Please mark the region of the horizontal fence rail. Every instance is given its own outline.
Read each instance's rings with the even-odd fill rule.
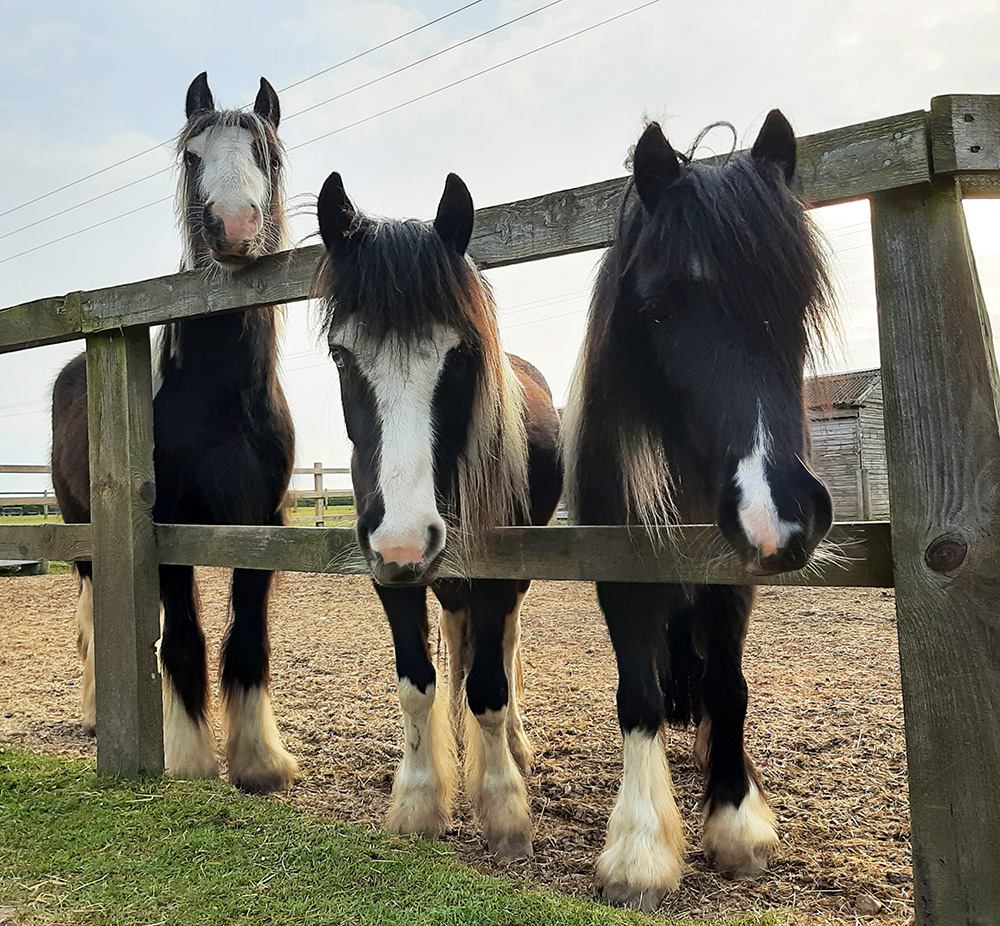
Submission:
[[[869,197],[872,209],[892,522],[839,523],[807,571],[759,578],[743,573],[715,526],[681,526],[657,536],[642,529],[615,527],[502,528],[491,532],[482,552],[443,575],[691,583],[895,587],[911,808],[915,907],[917,926],[962,926],[1000,923],[1000,673],[995,644],[1000,635],[994,591],[1000,584],[1000,380],[962,208],[963,195],[1000,196],[1000,96],[956,95],[933,98],[929,111],[915,111],[800,138],[797,193],[810,207]],[[247,273],[211,281],[198,271],[30,302],[0,311],[0,353],[85,337],[87,341],[91,435],[93,525],[0,525],[0,559],[93,559],[99,726],[97,769],[122,774],[163,771],[159,681],[155,668],[157,563],[195,564],[350,574],[367,572],[350,529],[152,524],[152,444],[148,325],[307,298],[320,246],[263,258]],[[486,269],[607,246],[627,180],[619,178],[478,210],[470,253]],[[313,475],[319,492],[322,476],[319,465],[299,472]]]
[[[854,587],[892,587],[893,581],[890,529],[888,522],[836,523],[816,562],[807,569],[775,576],[750,576],[740,567],[715,526],[689,525],[674,527],[658,535],[643,529],[612,526],[523,527],[498,528],[489,533],[484,549],[458,566],[446,564],[440,575],[448,577],[563,579],[561,580],[803,585]],[[352,528],[218,526],[156,524],[155,531],[160,564],[204,565],[318,573],[365,574],[369,572]],[[44,525],[7,527],[0,535],[0,558],[47,559],[88,558],[91,552],[90,525]]]
[[[191,271],[126,285],[37,300],[0,311],[0,353],[74,339],[93,333],[136,325],[148,325],[242,308],[300,301],[309,297],[312,275],[323,248],[318,245],[259,259],[249,273],[209,281],[202,272]],[[798,159],[799,193],[810,205],[819,206],[861,198],[874,192],[929,182],[931,177],[928,155],[927,112],[916,111],[800,138]],[[612,235],[626,178],[620,178],[477,210],[470,255],[484,268],[498,267],[607,246]]]

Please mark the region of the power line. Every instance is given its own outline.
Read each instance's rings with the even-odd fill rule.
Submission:
[[[286,150],[293,151],[338,134],[413,104],[551,48],[597,29],[656,4],[660,0],[648,0],[646,2],[587,27],[486,68],[428,92],[291,147]],[[61,242],[169,200],[172,197],[166,197],[125,212],[7,257],[0,259],[0,265],[25,255]]]
[[[465,39],[373,79],[284,117],[285,122],[298,116],[351,95],[449,52],[507,27],[556,5],[564,0],[553,0],[546,4],[469,38]],[[126,189],[170,171],[173,167],[167,167],[130,182],[0,235],[1,240],[38,226]],[[372,49],[301,80],[289,86],[297,86],[321,74],[327,73],[345,64],[417,31],[483,0],[475,0],[465,7],[439,18]],[[288,86],[280,91],[284,93]]]
[[[287,117],[285,121],[309,112],[404,72],[458,48],[468,44],[523,20],[563,2],[563,0],[550,0],[552,1],[530,11],[475,35],[455,43],[424,57],[334,96],[298,111]]]
[[[319,76],[326,74],[384,48],[400,40],[408,37],[478,4],[481,0],[474,0],[461,7],[427,22],[411,30],[353,56],[345,59],[329,67],[314,73],[282,88],[277,92],[284,92],[307,82]]]
[[[511,64],[558,45],[658,3],[660,0],[647,0],[647,2],[585,28],[489,67],[481,70],[465,77],[364,118],[289,148],[289,151],[296,150],[353,128],[460,85]]]
[[[457,14],[477,4],[483,0],[471,0],[473,1],[386,41],[299,80],[283,88],[278,92],[283,92],[373,53]],[[72,181],[6,210],[0,213],[1,218],[107,172],[132,161],[172,143],[173,137]]]
[[[170,201],[174,197],[168,196],[140,206],[65,235],[7,257],[0,260],[0,265],[15,259],[67,240],[89,231],[160,204]]]
[[[64,215],[109,196],[171,171],[173,167],[169,166],[122,185],[35,221],[0,235],[0,240],[2,240],[45,223],[53,219]]]

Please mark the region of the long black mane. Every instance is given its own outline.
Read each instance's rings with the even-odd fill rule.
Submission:
[[[327,334],[333,324],[353,317],[363,325],[366,338],[379,347],[389,339],[403,346],[429,337],[437,324],[459,331],[463,339],[475,344],[495,339],[494,304],[490,285],[472,264],[443,241],[430,224],[416,220],[374,220],[361,216],[343,246],[350,252],[350,260],[332,261],[328,253],[318,268],[314,290],[323,296],[322,330]]]
[[[462,541],[470,549],[480,542],[486,529],[523,520],[528,509],[527,440],[523,418],[523,390],[500,343],[495,304],[490,286],[468,258],[444,241],[433,224],[416,220],[375,220],[358,213],[350,232],[318,265],[312,292],[321,299],[321,327],[326,336],[339,325],[353,320],[369,346],[377,350],[405,350],[432,337],[435,327],[446,327],[458,333],[462,342],[460,349],[471,369],[474,385],[471,416],[451,493],[445,504]]]
[[[626,187],[615,235],[601,266],[591,304],[588,328],[563,434],[571,504],[576,494],[577,463],[581,458],[613,460],[622,497],[608,503],[647,523],[663,523],[677,518],[671,495],[674,474],[663,446],[674,438],[659,409],[670,404],[648,332],[651,317],[669,325],[673,304],[717,293],[735,329],[763,340],[776,361],[800,369],[806,357],[823,351],[832,290],[825,268],[819,236],[808,215],[782,181],[778,164],[760,162],[745,152],[726,159],[720,167],[687,162],[656,210],[650,213],[637,195],[634,179]],[[610,471],[598,477],[608,483]]]

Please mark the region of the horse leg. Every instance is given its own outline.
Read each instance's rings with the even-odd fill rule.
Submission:
[[[748,701],[746,684],[741,667],[742,652],[754,595],[750,587],[704,586],[699,591],[699,631],[706,645],[706,668],[702,688],[705,715],[699,727],[696,745],[702,740],[702,751],[707,760],[707,781],[704,802],[703,850],[719,871],[734,877],[754,877],[765,869],[778,844],[773,813],[767,803],[758,775],[744,748],[744,724]]]
[[[435,591],[442,603],[441,620],[442,632],[447,645],[449,668],[449,693],[452,718],[461,718],[464,705],[465,679],[469,664],[468,583],[456,583],[450,580],[441,580],[435,583]],[[523,671],[520,648],[520,608],[530,582],[519,582],[520,590],[512,613],[506,622],[503,643],[504,668],[508,679],[514,683],[509,686],[509,701],[507,715],[507,733],[510,750],[522,773],[529,773],[535,755],[524,731],[519,705],[523,692]]]
[[[510,686],[505,661],[505,640],[517,640],[508,630],[509,623],[516,618],[521,595],[518,582],[509,580],[475,580],[470,583],[471,606],[470,613],[473,654],[466,682],[466,692],[469,709],[465,724],[466,777],[470,800],[480,819],[490,852],[505,858],[530,857],[533,853],[531,844],[533,832],[524,781],[511,752],[508,737],[508,719],[510,708]]]
[[[87,735],[94,735],[96,731],[96,712],[95,687],[93,601],[92,566],[91,561],[81,561],[76,563],[79,584],[76,613],[77,627],[77,650],[83,665],[80,696],[82,721]]]
[[[463,713],[465,682],[469,659],[468,620],[469,616],[467,583],[453,580],[440,580],[434,584],[434,590],[441,604],[440,625],[445,642],[448,656],[448,674],[450,715],[455,725]]]
[[[259,793],[289,788],[298,772],[298,763],[283,747],[269,697],[269,652],[267,612],[273,573],[265,570],[233,569],[231,588],[231,620],[223,643],[221,657],[221,685],[226,717],[227,739],[226,751],[230,781],[244,791]]]
[[[530,772],[534,757],[534,752],[525,733],[519,707],[524,691],[523,669],[520,642],[520,609],[531,582],[523,581],[518,583],[519,589],[513,611],[507,616],[503,641],[503,655],[505,672],[509,681],[509,699],[507,715],[507,733],[509,746],[513,757],[522,773],[526,774]]]
[[[216,778],[218,773],[213,734],[207,719],[208,691],[205,637],[200,624],[197,596],[192,566],[160,566],[160,591],[163,608],[163,628],[159,650],[162,675],[165,772],[171,776],[183,778]]]
[[[665,754],[659,735],[664,718],[664,701],[658,677],[658,664],[664,656],[663,618],[672,587],[598,583],[598,595],[615,652],[619,676],[617,698],[618,716],[623,738],[623,776],[616,802],[609,819],[605,845],[597,864],[596,878],[600,896],[606,901],[653,912],[667,892],[677,888],[681,875],[684,838]]]
[[[384,827],[394,833],[414,833],[429,837],[440,836],[450,822],[456,775],[455,741],[446,697],[437,697],[437,681],[428,646],[429,629],[426,605],[426,588],[422,586],[390,587],[375,585],[390,625],[394,644],[399,699],[404,718],[403,756],[395,773],[391,804]]]

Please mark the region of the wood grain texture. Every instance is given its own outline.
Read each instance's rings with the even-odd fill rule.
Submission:
[[[82,306],[74,293],[65,296],[45,298],[0,310],[0,353],[15,351],[37,346],[52,344],[79,338],[82,331]]]
[[[841,550],[836,562],[818,562],[813,569],[772,577],[748,576],[725,550],[726,546],[715,526],[685,526],[674,530],[671,540],[661,545],[644,531],[634,531],[621,527],[538,527],[502,528],[491,532],[485,551],[460,570],[442,569],[442,576],[461,576],[577,580],[582,581],[709,582],[718,584],[809,585],[890,587],[893,582],[888,524],[835,524],[829,540]],[[215,527],[157,524],[156,528],[160,562],[347,574],[368,574],[368,569],[356,545],[353,528]]]
[[[318,245],[259,259],[247,272],[209,280],[202,271],[192,271],[130,284],[35,301],[0,311],[0,352],[60,341],[84,334],[235,310],[240,308],[300,301],[308,297],[314,269],[323,249]],[[928,182],[930,172],[927,152],[926,113],[917,111],[799,138],[797,193],[808,203],[815,206],[858,198],[880,190]],[[470,254],[486,269],[607,246],[614,228],[626,178],[615,179],[478,210]],[[623,154],[631,140],[622,139]]]
[[[917,923],[923,926],[984,926],[1000,922],[1000,611],[996,606],[1000,585],[1000,418],[997,407],[997,373],[988,321],[976,274],[956,181],[939,181],[933,189],[890,192],[874,197],[872,210],[891,500],[898,631],[906,726]],[[968,550],[965,561],[945,573],[931,569],[943,539]]]
[[[935,174],[950,174],[961,172],[994,173],[1000,171],[1000,95],[989,96],[956,94],[936,97],[931,100],[930,133],[932,166]],[[962,182],[967,183],[973,178],[965,177]]]
[[[91,539],[91,528],[89,524],[65,524],[0,524],[0,559],[50,560],[70,561],[81,558],[89,558],[92,552]]]
[[[152,511],[154,492],[152,449],[152,406],[149,334],[146,328],[130,328],[119,334],[100,334],[87,338],[88,406],[90,452],[97,727],[97,767],[100,772],[118,775],[160,774],[163,770],[162,703],[155,648],[159,633],[159,585]]]

